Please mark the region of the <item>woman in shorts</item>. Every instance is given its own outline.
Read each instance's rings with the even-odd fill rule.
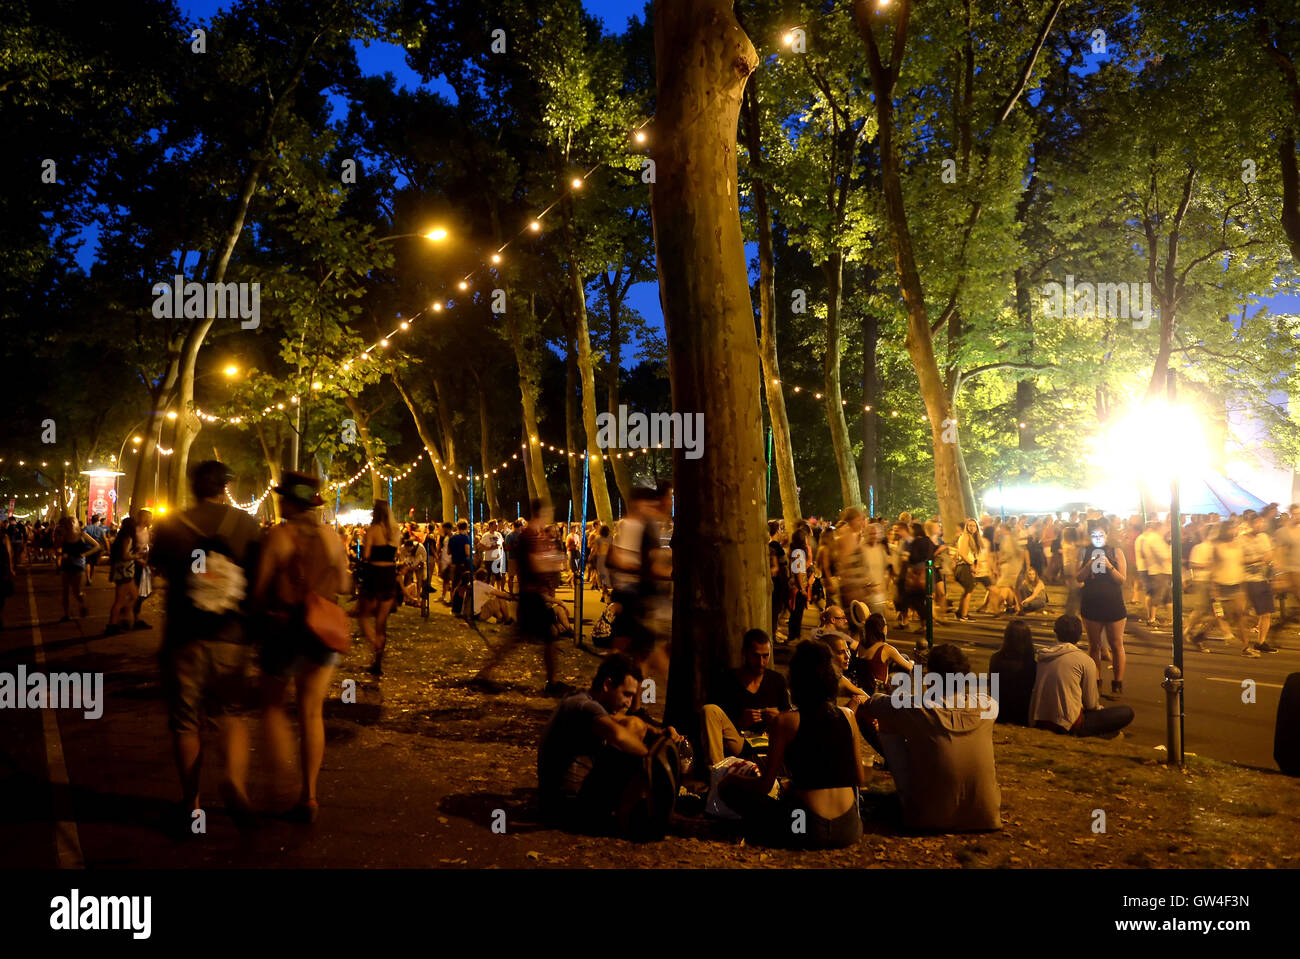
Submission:
[[[374,658],[368,671],[373,675],[382,675],[382,659],[386,642],[386,624],[398,596],[396,556],[400,538],[399,528],[393,519],[387,501],[375,501],[371,522],[363,541],[361,576],[359,595],[358,620],[363,634],[374,650]]]
[[[306,628],[303,606],[309,592],[335,604],[340,593],[351,592],[349,565],[345,548],[335,533],[321,523],[315,509],[324,503],[318,493],[318,480],[303,474],[286,472],[275,491],[281,498],[282,524],[267,532],[252,594],[255,604],[265,612],[260,642],[263,679],[263,715],[270,756],[277,776],[293,768],[291,757],[293,735],[287,712],[288,688],[293,683],[301,738],[299,745],[301,780],[298,802],[289,815],[298,822],[315,823],[318,814],[317,783],[325,747],[323,705],[339,655]]]
[[[83,591],[87,556],[98,553],[102,547],[80,527],[78,520],[72,516],[67,516],[60,522],[60,570],[62,582],[62,598],[64,614],[60,622],[70,622],[70,600],[74,595],[77,600],[80,618],[88,614]]]
[[[1111,653],[1114,672],[1111,687],[1112,694],[1121,693],[1126,661],[1123,639],[1127,616],[1123,590],[1126,577],[1127,565],[1123,552],[1106,544],[1107,528],[1104,519],[1089,522],[1089,543],[1080,551],[1078,580],[1081,584],[1081,615],[1089,640],[1090,654],[1097,666],[1099,685],[1103,674],[1103,640]]]
[[[106,635],[115,635],[133,627],[134,619],[134,605],[139,593],[135,578],[137,561],[141,558],[136,553],[136,521],[128,516],[123,521],[109,551],[109,575],[115,591],[106,631]]]
[[[1235,534],[1232,521],[1221,523],[1216,541],[1211,576],[1216,597],[1221,603],[1228,622],[1242,644],[1242,654],[1250,659],[1260,655],[1250,644],[1245,628],[1246,595],[1242,585],[1245,578],[1245,565],[1241,542]]]

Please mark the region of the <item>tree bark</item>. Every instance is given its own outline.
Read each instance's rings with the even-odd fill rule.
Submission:
[[[854,462],[842,400],[839,320],[842,301],[843,273],[843,254],[837,249],[822,266],[828,284],[823,363],[824,381],[824,403],[839,475],[843,507],[859,506],[862,502],[861,489],[856,466]]]
[[[619,379],[621,368],[622,342],[620,319],[622,298],[619,294],[617,282],[613,283],[605,282],[606,297],[610,308],[609,320],[610,328],[609,355],[606,372],[607,406],[609,413],[617,420],[619,401]],[[624,504],[630,503],[633,484],[632,475],[627,459],[618,454],[625,452],[620,450],[612,456],[606,456],[613,470],[616,486]]]
[[[879,340],[879,318],[869,310],[862,317],[863,355],[863,394],[864,406],[870,408],[863,411],[862,430],[863,443],[861,483],[868,501],[879,499],[871,495],[878,485],[877,471],[878,443],[877,421],[878,405],[877,349]],[[874,506],[875,502],[868,502],[867,506]]]
[[[495,472],[491,451],[489,418],[486,392],[475,371],[475,377],[478,388],[479,406],[481,464],[485,495],[490,516],[493,520],[503,518],[500,506],[496,484]]]
[[[415,424],[417,432],[434,468],[441,495],[441,517],[443,522],[452,522],[455,515],[458,483],[453,463],[447,462],[441,453],[439,444],[428,427],[410,392],[407,388],[403,377],[395,369],[390,371],[390,378],[407,407]],[[350,409],[357,413],[355,398],[349,397],[346,401]],[[358,430],[360,435],[362,421],[358,416]],[[369,456],[369,446],[366,450]]]
[[[756,77],[751,77],[744,95],[746,109],[744,127],[751,169],[751,180],[758,234],[759,274],[758,286],[760,322],[759,342],[764,388],[773,437],[773,454],[786,529],[792,531],[802,516],[794,464],[790,429],[781,381],[777,347],[774,259],[770,216],[765,183],[762,173],[757,82]]]
[[[943,527],[950,532],[959,529],[964,512],[957,444],[942,442],[945,421],[951,419],[951,407],[935,354],[931,328],[913,248],[901,182],[899,153],[896,138],[893,95],[907,39],[908,5],[902,5],[888,65],[882,62],[872,23],[876,8],[862,0],[855,0],[854,16],[866,46],[877,115],[880,150],[882,190],[897,274],[907,317],[905,345],[917,375],[930,424],[935,467],[935,486]]]
[[[651,138],[657,177],[650,190],[660,294],[669,346],[671,390],[674,410],[702,413],[708,430],[705,456],[691,461],[675,449],[676,515],[673,557],[674,607],[668,720],[685,728],[693,727],[697,711],[707,700],[707,683],[718,669],[735,664],[745,630],[770,627],[769,580],[764,519],[764,453],[761,398],[757,389],[760,367],[740,223],[737,188],[737,123],[745,81],[758,63],[754,48],[736,21],[730,0],[656,0],[653,15],[657,76],[657,114]]]
[[[565,432],[566,454],[578,449],[582,432],[579,420],[577,394],[579,378],[578,363],[575,353],[573,323],[568,324],[568,341],[566,345],[565,420]],[[582,474],[580,457],[566,455],[569,483],[569,501],[571,505],[567,515],[556,516],[558,520],[568,522],[571,516],[581,516],[581,506],[575,501],[582,493],[581,478]]]
[[[517,360],[525,441],[530,445],[520,453],[529,477],[530,498],[540,499],[547,505],[552,505],[552,499],[540,451],[540,434],[538,429],[537,402],[540,395],[540,374],[538,368],[538,353],[534,339],[537,326],[535,306],[535,294],[529,294],[528,319],[522,322],[516,319],[507,299],[506,325]]]
[[[585,437],[583,445],[591,457],[589,473],[590,492],[595,506],[597,517],[603,525],[613,524],[613,517],[605,474],[605,454],[596,446],[597,428],[597,416],[594,362],[590,341],[585,290],[580,266],[577,259],[572,220],[572,200],[566,196],[561,205],[564,212],[564,227],[568,249],[568,267],[570,290],[573,306],[574,335],[581,386],[581,408]],[[581,495],[581,484],[574,495]]]
[[[347,395],[345,402],[356,421],[358,434],[369,463],[376,463],[377,461],[372,439],[368,426],[368,415],[362,408],[356,397]],[[377,472],[372,468],[368,470],[372,488],[372,497],[374,501],[387,500],[387,491]]]

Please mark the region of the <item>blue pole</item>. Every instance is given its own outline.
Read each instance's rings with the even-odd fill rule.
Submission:
[[[388,479],[388,503],[390,507],[390,512],[392,505],[392,479],[390,476]]]
[[[517,501],[516,506],[515,518],[518,518],[522,516],[520,505],[520,501]]]
[[[874,501],[874,485],[869,485],[869,518],[875,516]]]
[[[588,481],[590,457],[589,453],[584,451],[582,525],[582,531],[580,535],[580,561],[578,573],[575,582],[575,612],[574,623],[575,645],[581,646],[583,637],[583,603],[584,595],[583,586],[585,579],[585,569],[587,554],[587,540],[586,529],[587,515]]]
[[[468,504],[469,508],[471,551],[471,568],[470,572],[471,580],[469,589],[464,600],[464,604],[467,611],[466,616],[467,621],[473,621],[473,576],[476,565],[476,559],[475,555],[477,542],[473,526],[474,506],[474,478],[471,466],[468,473],[469,495]]]

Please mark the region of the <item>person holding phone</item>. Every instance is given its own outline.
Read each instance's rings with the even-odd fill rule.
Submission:
[[[1098,519],[1088,523],[1089,543],[1082,548],[1077,580],[1081,583],[1080,612],[1089,640],[1089,653],[1097,665],[1099,678],[1102,672],[1103,635],[1111,653],[1114,671],[1111,687],[1112,695],[1121,693],[1126,663],[1123,636],[1127,620],[1127,612],[1123,592],[1127,569],[1124,553],[1106,544],[1107,528],[1104,520]]]

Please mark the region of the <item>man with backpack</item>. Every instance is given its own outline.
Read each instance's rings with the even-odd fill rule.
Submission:
[[[165,632],[159,655],[163,687],[187,823],[200,805],[200,714],[215,720],[220,730],[224,766],[223,799],[231,815],[241,827],[255,822],[245,790],[248,764],[248,731],[242,717],[248,698],[246,675],[251,653],[246,626],[245,604],[257,558],[261,530],[253,516],[221,503],[230,474],[224,463],[205,460],[189,472],[196,505],[169,518],[156,529],[150,562],[167,581]]]

